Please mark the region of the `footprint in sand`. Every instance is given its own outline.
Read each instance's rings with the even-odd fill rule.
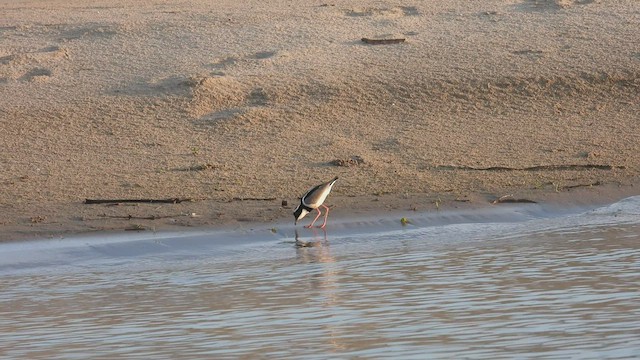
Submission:
[[[227,57],[215,59],[209,66],[212,68],[216,70],[221,70],[231,66],[237,63],[240,60],[236,57],[232,56],[227,56]]]
[[[246,114],[250,114],[256,111],[263,109],[269,103],[269,96],[265,89],[259,87],[255,88],[251,88],[238,82],[231,77],[223,77],[201,77],[192,79],[191,83],[192,89],[189,103],[188,111],[190,115],[197,119],[197,124],[202,125],[212,125],[224,120],[230,120]]]
[[[218,58],[208,66],[215,70],[208,76],[193,76],[188,82],[191,89],[189,96],[190,100],[188,111],[195,119],[197,125],[206,126],[214,125],[223,121],[229,121],[246,115],[250,117],[252,113],[261,111],[269,102],[269,96],[263,88],[251,88],[235,80],[234,76],[228,76],[221,70],[227,70],[245,65],[255,64],[274,57],[279,53],[275,51],[261,51],[242,56],[226,56]]]
[[[214,70],[210,75],[224,76],[227,74],[223,71],[230,69],[235,66],[240,66],[248,61],[263,60],[269,59],[275,57],[278,53],[275,51],[260,51],[255,53],[244,56],[231,55],[217,58],[211,63],[208,66]]]
[[[252,55],[248,57],[254,59],[258,60],[262,60],[274,57],[276,54],[276,52],[274,51],[263,51],[255,53]]]
[[[123,93],[133,95],[143,95],[152,96],[172,94],[186,96],[192,98],[190,112],[196,117],[220,108],[231,105],[240,105],[245,98],[248,106],[262,106],[268,101],[263,89],[258,89],[248,92],[246,88],[236,81],[234,76],[224,73],[228,70],[252,63],[256,63],[276,56],[277,51],[261,51],[243,56],[233,55],[224,56],[217,58],[207,66],[211,71],[207,74],[200,73],[189,76],[181,75],[174,75],[150,79],[132,83],[126,87],[119,87],[111,90],[115,93]],[[4,58],[0,58],[1,63]]]
[[[55,68],[60,61],[69,59],[69,54],[67,50],[58,46],[51,46],[35,51],[8,55],[0,57],[0,82],[6,83],[10,81],[32,82],[33,81],[45,81],[50,79],[53,75]]]
[[[60,41],[62,42],[81,39],[91,39],[110,38],[114,36],[118,33],[118,27],[109,24],[93,23],[88,24],[83,24],[80,26],[68,26],[52,25],[60,28]]]
[[[52,75],[52,70],[45,68],[34,68],[29,71],[20,77],[18,80],[28,82],[36,82],[47,81]]]
[[[350,17],[374,17],[395,18],[405,16],[416,16],[420,14],[416,6],[398,6],[397,7],[387,8],[354,8],[350,9],[342,10],[343,14]]]
[[[533,11],[552,11],[570,8],[571,6],[578,5],[587,5],[598,1],[596,0],[524,0],[522,4],[521,3],[519,7],[524,10]]]
[[[527,49],[523,50],[511,51],[512,54],[517,55],[528,57],[528,58],[536,60],[541,58],[544,56],[544,52],[541,50]]]

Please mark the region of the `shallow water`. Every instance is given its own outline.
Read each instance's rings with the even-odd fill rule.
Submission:
[[[506,222],[500,214],[488,215],[480,221],[452,221],[469,218],[446,215],[439,225],[401,226],[373,227],[377,232],[367,234],[360,225],[338,224],[326,232],[284,228],[274,233],[263,229],[231,233],[147,234],[0,245],[0,357],[5,358],[161,358],[433,358],[640,358],[640,197],[633,197],[605,207],[580,213],[541,217],[524,213]]]

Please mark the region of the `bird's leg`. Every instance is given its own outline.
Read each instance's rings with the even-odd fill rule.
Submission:
[[[322,205],[326,210],[323,224],[319,227],[323,229],[324,229],[326,225],[329,211],[329,208],[327,206],[323,205]]]
[[[314,219],[308,226],[305,227],[307,228],[311,228],[318,218],[320,217],[321,213],[319,206],[318,208],[315,209],[319,212],[318,213],[317,215]]]

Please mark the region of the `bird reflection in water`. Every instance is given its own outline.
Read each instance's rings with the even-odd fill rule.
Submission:
[[[320,271],[311,273],[307,278],[312,289],[318,292],[319,298],[321,302],[321,306],[330,309],[338,309],[341,302],[339,285],[339,277],[341,270],[331,252],[326,230],[323,227],[321,236],[316,229],[312,229],[313,233],[313,237],[308,240],[302,240],[297,229],[295,231],[295,244],[297,257],[300,262],[306,264],[321,264]],[[338,350],[347,348],[344,342],[343,330],[338,324],[338,322],[327,321],[323,326],[328,334],[327,339],[333,348]],[[338,311],[329,311],[329,313],[338,313]]]

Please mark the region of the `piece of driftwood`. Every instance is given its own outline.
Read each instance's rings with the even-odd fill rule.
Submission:
[[[137,220],[155,220],[169,218],[174,218],[183,216],[185,215],[170,215],[162,216],[158,215],[142,216],[136,216],[132,215],[120,216],[103,215],[100,217],[116,219]]]
[[[231,200],[234,201],[273,201],[277,199],[275,198],[261,198],[249,197],[245,198],[235,197]]]
[[[144,231],[148,230],[147,228],[141,225],[137,224],[135,225],[133,225],[124,229],[126,231]]]
[[[527,167],[515,168],[517,167],[505,167],[501,166],[485,167],[457,166],[454,165],[450,166],[445,166],[447,165],[433,167],[434,170],[458,170],[481,171],[534,171],[557,170],[588,170],[592,169],[599,170],[603,170],[626,169],[626,166],[605,165],[597,164],[569,164],[567,165],[542,165]]]
[[[179,198],[170,198],[166,199],[85,199],[85,204],[99,204],[122,203],[179,203],[189,201],[193,201],[192,199],[184,198],[183,199]]]
[[[402,38],[390,39],[378,39],[362,38],[361,41],[367,44],[374,45],[379,45],[394,44],[401,43],[405,42],[406,39]]]
[[[491,204],[513,203],[536,203],[538,202],[529,199],[521,198],[514,198],[513,195],[505,195],[491,202]]]

